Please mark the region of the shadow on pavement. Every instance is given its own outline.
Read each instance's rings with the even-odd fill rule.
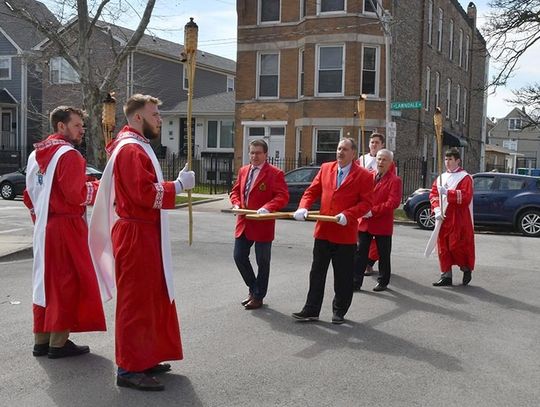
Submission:
[[[526,311],[537,314],[540,314],[540,306],[530,304],[508,297],[493,293],[481,287],[475,286],[456,286],[455,289],[461,294],[465,294],[475,298],[481,301],[497,304],[504,308],[520,310]]]
[[[160,376],[160,380],[165,384],[165,391],[159,392],[146,392],[117,387],[115,381],[115,373],[116,367],[112,361],[99,355],[91,353],[83,356],[52,360],[45,358],[37,358],[38,362],[49,377],[50,384],[47,393],[57,406],[65,407],[80,406],[142,406],[146,407],[153,404],[162,405],[187,406],[199,406],[203,405],[196,394],[190,381],[187,377],[169,373]]]
[[[334,325],[327,322],[297,322],[290,316],[269,308],[265,308],[253,315],[269,323],[272,329],[281,332],[291,335],[296,335],[305,339],[313,341],[312,345],[295,355],[302,358],[313,358],[328,350],[333,350],[341,348],[349,348],[353,350],[362,350],[408,358],[428,363],[438,369],[448,371],[463,371],[460,360],[454,357],[438,351],[417,345],[414,343],[392,335],[385,333],[367,325],[348,320],[342,325]]]

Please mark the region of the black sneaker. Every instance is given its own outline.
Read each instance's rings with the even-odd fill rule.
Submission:
[[[71,341],[67,340],[63,347],[59,348],[55,347],[49,347],[48,358],[53,359],[82,355],[83,354],[89,353],[90,350],[88,346],[79,346],[75,344]]]
[[[301,322],[318,321],[319,319],[318,315],[316,315],[310,314],[303,310],[302,311],[294,313],[292,313],[292,317]]]
[[[332,324],[343,324],[345,321],[344,317],[334,313],[331,320]]]
[[[468,285],[472,278],[471,270],[464,270],[463,273],[463,278],[462,283],[464,286]]]
[[[33,348],[33,353],[32,351],[33,356],[38,357],[47,355],[49,351],[49,345],[47,344],[35,344]]]

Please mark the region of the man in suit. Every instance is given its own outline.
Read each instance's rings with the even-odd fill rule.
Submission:
[[[248,297],[240,303],[249,311],[263,306],[263,300],[267,292],[270,268],[271,252],[271,247],[275,231],[275,220],[247,220],[244,215],[238,215],[235,233],[235,243],[233,257],[243,279],[249,290]],[[230,201],[234,208],[256,209],[258,214],[265,214],[279,210],[288,203],[289,195],[283,171],[267,162],[268,146],[264,140],[258,139],[250,142],[249,149],[250,164],[240,168],[236,182],[230,195]],[[250,250],[255,244],[255,253],[258,270],[256,277],[249,258]]]
[[[332,324],[342,324],[352,300],[353,288],[354,255],[356,250],[357,234],[357,220],[371,209],[373,182],[372,175],[357,164],[357,149],[355,141],[349,137],[340,141],[337,148],[337,161],[322,164],[321,168],[312,183],[305,192],[294,215],[295,220],[305,220],[308,210],[317,199],[321,200],[320,215],[336,216],[338,223],[318,221],[315,227],[313,257],[309,281],[309,289],[306,302],[302,310],[291,315],[301,322],[318,320],[323,301],[325,282],[329,264],[332,262],[334,273],[334,288],[335,294],[332,306],[333,311]]]
[[[390,260],[394,218],[394,210],[400,205],[402,192],[402,179],[395,174],[393,167],[393,153],[386,149],[381,149],[377,154],[377,172],[374,178],[373,205],[370,211],[362,217],[358,225],[358,248],[355,260],[354,289],[359,291],[363,283],[364,271],[368,262],[368,254],[370,250],[370,245],[374,238],[379,254],[379,272],[378,283],[372,290],[377,291],[384,291],[389,283],[391,272],[391,264]]]

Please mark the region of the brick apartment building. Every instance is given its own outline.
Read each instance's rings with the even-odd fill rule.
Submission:
[[[303,162],[320,162],[333,159],[339,137],[350,136],[361,142],[357,105],[358,95],[367,94],[364,140],[374,130],[385,133],[386,124],[385,71],[385,39],[378,16],[382,15],[382,9],[376,9],[370,0],[237,0],[238,30],[235,155],[236,165],[247,161],[247,146],[251,138],[265,137],[270,145],[270,158],[301,158]],[[469,16],[456,0],[410,0],[406,2],[383,0],[382,5],[392,15],[391,30],[391,101],[409,102],[422,101],[421,108],[394,111],[397,130],[396,159],[401,161],[420,160],[422,164],[413,170],[417,172],[416,183],[428,182],[420,171],[433,169],[433,114],[435,105],[441,106],[445,120],[445,144],[461,146],[468,167],[473,171],[479,170],[484,135],[485,99],[484,85],[487,73],[487,54],[484,41],[476,28],[474,3],[469,5]]]

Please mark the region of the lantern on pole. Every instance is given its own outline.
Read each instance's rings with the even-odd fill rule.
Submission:
[[[184,32],[184,49],[182,55],[182,61],[188,65],[186,70],[188,83],[187,116],[187,157],[188,169],[192,170],[192,104],[194,85],[196,61],[196,55],[198,39],[198,27],[193,18],[191,17],[189,22],[185,25]],[[188,244],[192,245],[193,227],[192,198],[191,194],[191,190],[187,191],[188,199],[189,227]]]
[[[437,160],[439,177],[439,186],[442,186],[443,159],[443,154],[442,150],[443,146],[443,120],[442,113],[440,107],[436,107],[435,112],[433,118],[434,123],[435,133],[437,144]],[[441,196],[439,202],[441,210],[441,214],[444,219],[444,212],[443,207],[444,201]]]
[[[361,94],[357,102],[357,109],[359,118],[361,134],[360,146],[362,159],[363,160],[362,164],[365,168],[365,139],[364,134],[366,109],[365,106],[367,97],[365,94]]]
[[[116,100],[114,97],[114,92],[110,92],[102,102],[102,130],[105,143],[106,147],[112,140],[116,122]]]

